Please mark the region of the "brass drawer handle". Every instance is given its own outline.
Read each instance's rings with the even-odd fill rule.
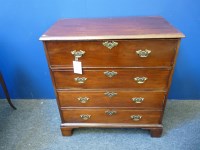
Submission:
[[[136,97],[132,98],[132,101],[136,103],[142,103],[144,100],[144,98],[140,97]]]
[[[137,49],[136,54],[140,55],[138,56],[144,58],[144,57],[148,57],[151,52],[151,50],[146,49],[144,50],[138,50]]]
[[[105,75],[110,78],[117,75],[118,73],[114,71],[105,71],[104,74]]]
[[[90,99],[87,97],[81,97],[77,98],[81,103],[85,103]]]
[[[106,113],[104,114],[106,114],[110,116],[114,115],[118,112],[113,110],[108,110],[104,112]]]
[[[134,79],[138,84],[142,84],[149,78],[145,77],[135,77]]]
[[[86,83],[84,82],[88,79],[84,77],[77,77],[73,79],[78,83],[81,84]]]
[[[91,115],[85,114],[83,114],[79,116],[84,120],[87,120],[91,118]]]
[[[74,50],[70,52],[72,53],[70,54],[74,55],[75,59],[75,61],[79,61],[77,60],[82,57],[83,54],[84,56],[85,52],[86,51],[78,50],[80,51]]]
[[[117,95],[117,93],[113,92],[107,92],[103,94],[107,96],[110,98],[112,98],[112,97]]]
[[[111,49],[119,44],[117,43],[119,42],[111,41],[106,41],[102,43],[103,45],[109,49]]]
[[[131,116],[130,116],[133,121],[139,121],[142,117],[143,116],[137,115],[133,115]]]

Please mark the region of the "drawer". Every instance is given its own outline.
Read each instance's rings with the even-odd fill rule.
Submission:
[[[61,108],[62,107],[134,107],[139,108],[158,109],[162,109],[165,96],[165,92],[158,92],[140,91],[140,92],[128,90],[119,91],[117,90],[107,90],[101,91],[103,90],[99,91],[58,91],[57,93]]]
[[[86,70],[85,68],[82,75],[74,74],[72,70],[53,70],[53,74],[56,88],[59,89],[66,89],[64,88],[73,89],[89,89],[93,88],[97,89],[102,88],[108,89],[106,88],[135,88],[144,89],[148,88],[153,89],[166,89],[168,81],[170,70],[162,69],[125,69],[103,70]]]
[[[124,123],[143,124],[159,124],[160,122],[162,111],[153,111],[141,110],[121,109],[116,109],[112,108],[114,109],[70,109],[62,110],[61,112],[63,116],[64,123],[109,123]]]
[[[173,61],[178,40],[174,39],[150,39],[146,40],[117,40],[118,45],[110,49],[101,44],[106,41],[47,41],[46,46],[50,65],[56,67],[54,66],[72,67],[72,61],[74,60],[74,56],[70,52],[74,50],[80,51],[78,50],[86,51],[79,60],[82,61],[83,67],[103,67],[107,66],[114,67],[124,67],[122,66],[131,67],[141,67],[145,66],[146,67],[150,66],[154,67],[161,66],[171,66]],[[139,55],[139,51],[137,51],[142,49],[143,53]],[[151,52],[145,55],[145,51],[143,50],[151,50],[146,52],[146,53]]]

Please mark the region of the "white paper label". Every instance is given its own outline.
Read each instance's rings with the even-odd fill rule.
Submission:
[[[73,63],[74,73],[81,74],[82,74],[82,63],[78,61],[73,61]]]

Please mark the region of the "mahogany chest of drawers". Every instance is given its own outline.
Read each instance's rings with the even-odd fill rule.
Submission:
[[[162,120],[168,92],[171,82],[174,67],[180,41],[184,35],[169,24],[166,20],[161,17],[129,17],[125,18],[112,18],[90,19],[66,19],[60,20],[56,23],[45,33],[40,38],[43,42],[54,87],[61,119],[61,130],[63,135],[67,136],[72,134],[72,129],[86,127],[138,128],[149,129],[152,137],[159,137],[162,133]],[[78,69],[82,68],[82,74],[74,73],[74,69],[77,69],[77,66],[73,66],[73,62],[79,64]]]

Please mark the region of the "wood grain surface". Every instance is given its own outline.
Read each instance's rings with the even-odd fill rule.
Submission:
[[[73,73],[73,70],[64,70],[60,71],[60,70],[53,71],[53,74],[55,82],[55,87],[58,89],[63,89],[67,88],[80,90],[81,89],[99,89],[116,88],[120,88],[118,89],[124,88],[145,89],[149,88],[150,89],[158,90],[158,89],[162,90],[166,90],[167,88],[168,79],[170,74],[170,71],[165,69],[110,69],[106,70],[84,70],[82,75],[76,74]],[[111,78],[108,77],[104,75],[104,71],[114,71],[118,73],[117,75]],[[146,77],[148,78],[143,84],[139,84],[133,79],[136,77]],[[82,84],[76,82],[75,79],[77,77],[81,78],[84,77],[88,79]]]
[[[78,90],[74,91],[70,90],[61,90],[57,91],[57,94],[60,101],[60,106],[63,107],[130,107],[144,109],[162,109],[165,97],[165,92],[147,91],[136,91],[127,89],[127,90],[121,89],[123,90],[116,90],[108,89],[106,90],[95,90],[91,91],[85,90]],[[112,92],[117,93],[117,95],[112,97],[111,98],[105,95],[106,92]],[[82,103],[77,99],[81,97],[86,97],[90,99],[84,103]],[[139,98],[140,97],[144,99],[141,103],[137,103],[132,100],[132,98],[137,98],[135,97]]]
[[[45,43],[48,49],[48,54],[51,67],[72,67],[72,61],[76,59],[70,52],[74,50],[80,51],[79,50],[85,51],[85,54],[78,60],[82,62],[82,67],[141,67],[168,67],[172,66],[178,40],[174,39],[168,39],[164,40],[156,39],[150,39],[148,40],[114,40],[119,44],[115,47],[109,49],[102,44],[104,41],[85,41],[79,42],[73,41],[49,41]],[[138,50],[149,50],[152,52],[146,57],[141,57],[135,52]]]
[[[152,111],[142,110],[124,109],[119,109],[115,108],[109,109],[111,108],[105,109],[93,109],[87,108],[89,109],[66,109],[62,110],[63,115],[65,124],[66,123],[68,122],[73,123],[123,123],[142,124],[158,124],[160,121],[161,111]],[[139,115],[143,117],[138,121],[135,121],[131,119],[132,114],[133,115]],[[86,120],[84,120],[79,116],[82,115],[85,114],[91,115],[90,119]],[[107,110],[113,111],[111,110],[116,111],[116,114],[110,116],[105,113],[105,111],[109,111]]]
[[[73,19],[62,19],[57,22],[46,32],[39,39],[45,41],[50,40],[82,40],[115,39],[133,39],[156,38],[180,38],[184,37],[184,35],[167,22],[164,18],[157,16],[150,17],[140,17],[106,18],[95,18]]]

